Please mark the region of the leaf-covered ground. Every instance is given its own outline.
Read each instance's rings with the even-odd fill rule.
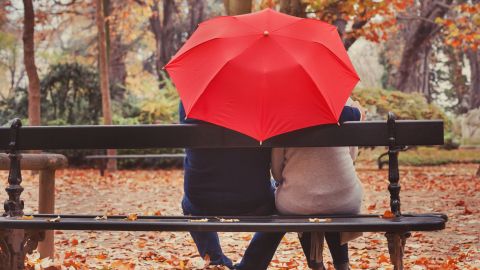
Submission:
[[[480,269],[480,179],[474,176],[479,164],[456,164],[432,167],[401,167],[402,206],[403,212],[445,212],[449,217],[446,230],[438,232],[416,232],[408,239],[405,258],[407,269]],[[194,244],[187,233],[175,232],[124,232],[56,231],[55,236],[56,255],[53,263],[49,260],[37,260],[36,255],[30,256],[30,263],[40,269],[40,265],[46,266],[57,265],[48,269],[111,269],[203,269],[203,259],[198,257]],[[124,214],[133,213],[148,215],[181,215],[179,203],[182,195],[182,170],[152,170],[118,171],[102,178],[96,170],[69,170],[57,171],[56,193],[56,213]],[[389,264],[385,237],[379,233],[366,233],[362,237],[350,243],[350,253],[352,269],[393,269]],[[358,174],[365,188],[364,212],[381,214],[388,209],[389,198],[386,188],[388,184],[386,170],[378,171],[373,164],[361,163],[358,167]],[[289,233],[282,242],[271,264],[271,269],[307,269],[296,234]],[[235,261],[240,258],[251,237],[252,233],[221,233],[221,239],[225,253]],[[37,193],[38,179],[28,172],[24,172],[24,192],[22,196],[26,203],[26,213],[37,212]],[[3,171],[0,175],[4,180],[8,175]],[[331,261],[326,251],[326,262]],[[2,192],[0,199],[5,199],[6,195]]]

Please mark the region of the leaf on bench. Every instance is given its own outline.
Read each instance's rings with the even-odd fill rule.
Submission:
[[[309,222],[319,223],[326,222],[331,222],[332,220],[333,219],[327,218],[323,219],[319,218],[309,218]]]
[[[241,220],[237,219],[226,219],[220,218],[219,221],[222,222],[238,222]]]
[[[30,215],[24,215],[19,219],[26,220],[32,220],[34,217]]]
[[[95,217],[95,220],[107,220],[108,219],[106,215],[102,216],[99,216]]]
[[[47,222],[59,222],[61,218],[60,216],[55,217],[57,218],[47,219]]]
[[[125,219],[126,220],[130,221],[134,221],[138,219],[138,215],[135,213],[130,213],[130,215],[129,213]]]
[[[190,219],[189,222],[208,222],[208,219],[206,218],[202,218],[204,219]]]
[[[391,218],[394,218],[395,216],[390,210],[386,210],[382,216],[379,217],[387,219]]]

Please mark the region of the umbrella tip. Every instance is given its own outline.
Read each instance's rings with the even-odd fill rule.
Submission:
[[[269,31],[267,30],[266,29],[263,33],[264,36],[268,36],[269,35]]]
[[[337,125],[340,126],[340,124],[341,123],[337,122]]]
[[[261,146],[263,142],[264,141],[259,141],[259,145]]]

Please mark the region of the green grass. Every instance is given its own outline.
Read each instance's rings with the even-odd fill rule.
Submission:
[[[448,150],[435,147],[416,147],[418,148],[413,148],[399,154],[399,161],[400,165],[422,166],[435,165],[442,165],[452,163],[480,163],[480,149],[460,149]],[[361,150],[361,154],[359,158],[359,161],[371,162],[376,160],[380,154],[387,150],[382,148],[377,148],[373,150]]]

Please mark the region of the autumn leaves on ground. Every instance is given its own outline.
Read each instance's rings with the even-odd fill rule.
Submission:
[[[407,242],[406,253],[406,269],[480,269],[480,179],[474,176],[479,164],[454,164],[441,166],[423,167],[401,167],[402,205],[403,212],[444,212],[449,218],[446,230],[438,232],[414,232]],[[55,236],[56,255],[53,262],[49,260],[38,260],[35,254],[30,257],[30,265],[40,267],[57,266],[46,269],[203,269],[205,262],[198,255],[192,240],[186,232],[130,232],[56,231]],[[166,170],[121,170],[101,178],[97,170],[83,170],[70,169],[57,172],[56,194],[56,213],[126,214],[133,213],[148,215],[181,215],[180,202],[182,195],[182,171],[174,169]],[[367,233],[350,244],[351,269],[392,269],[389,263],[385,237],[380,233]],[[373,163],[363,162],[357,166],[359,176],[365,188],[364,212],[381,214],[388,209],[387,172],[377,170]],[[296,234],[289,232],[282,242],[271,264],[271,269],[307,269]],[[240,259],[252,233],[221,233],[221,240],[225,253],[234,260]],[[27,171],[23,173],[25,192],[22,196],[26,203],[26,213],[36,212],[38,179]],[[325,251],[326,261],[332,270],[329,257]],[[6,179],[6,172],[1,172],[1,178]],[[3,192],[0,199],[6,199]]]

